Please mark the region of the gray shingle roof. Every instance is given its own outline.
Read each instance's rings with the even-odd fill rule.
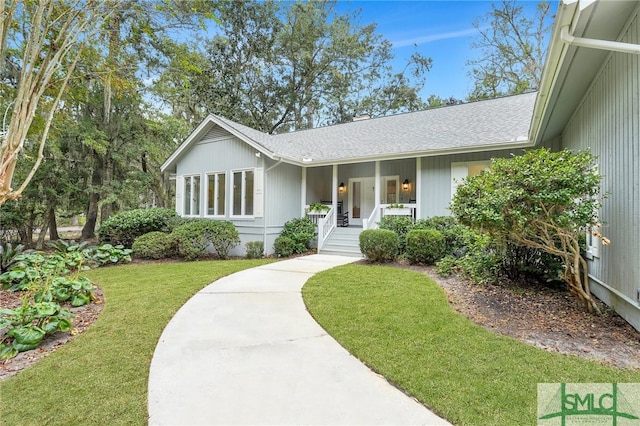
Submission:
[[[377,118],[277,135],[269,135],[218,116],[215,117],[276,155],[301,162],[306,158],[314,163],[365,159],[369,158],[401,156],[422,153],[472,150],[523,143],[528,140],[529,131],[536,93],[523,94],[422,111]]]

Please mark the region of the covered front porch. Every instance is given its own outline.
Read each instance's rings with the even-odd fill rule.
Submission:
[[[347,227],[363,230],[377,228],[379,221],[386,215],[403,215],[416,218],[420,217],[420,201],[418,197],[420,190],[420,158],[397,159],[355,163],[337,164],[303,167],[302,172],[301,216],[309,216],[318,226],[318,251],[322,250],[323,244],[336,227]],[[310,214],[310,206],[316,203],[329,205],[329,210]]]

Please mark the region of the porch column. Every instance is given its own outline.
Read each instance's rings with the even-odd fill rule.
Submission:
[[[421,195],[420,197],[421,191],[422,181],[421,176],[422,178],[421,167],[421,157],[416,157],[416,166],[415,189],[416,192],[415,197],[417,206],[416,207],[416,219],[422,218],[421,211]]]
[[[382,201],[380,197],[381,192],[380,181],[380,161],[378,160],[376,161],[375,162],[375,168],[374,191],[374,208],[378,208],[379,205]]]
[[[332,207],[334,212],[333,217],[333,222],[334,227],[337,227],[337,211],[338,189],[338,165],[334,164],[332,168],[332,185],[331,189],[332,197]]]
[[[307,176],[307,169],[306,167],[302,167],[301,188],[301,212],[300,217],[304,217],[305,216],[306,194],[306,190],[307,182],[306,184]]]

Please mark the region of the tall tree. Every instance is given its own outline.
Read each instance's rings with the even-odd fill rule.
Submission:
[[[391,44],[375,32],[375,25],[362,26],[357,23],[358,13],[338,15],[335,10],[335,1],[294,3],[227,1],[219,5],[220,32],[208,44],[206,51],[207,64],[193,83],[193,93],[207,110],[269,133],[314,127],[321,124],[349,121],[356,115],[366,114],[377,116],[395,112],[419,109],[425,106],[419,94],[432,61],[416,53],[403,70],[393,70]]]
[[[43,158],[44,146],[56,111],[81,54],[83,45],[90,41],[103,20],[111,11],[110,6],[118,6],[118,2],[86,2],[79,0],[53,0],[27,1],[12,0],[0,2],[0,75],[12,74],[16,86],[12,92],[13,101],[4,107],[12,111],[8,127],[3,133],[0,148],[0,206],[6,201],[20,196],[40,165]],[[13,178],[17,162],[34,120],[38,116],[44,117],[44,124],[39,136],[39,148],[31,169],[16,190],[12,188]]]
[[[483,17],[477,19],[472,23],[479,33],[470,46],[479,53],[476,58],[470,59],[466,64],[472,68],[469,74],[474,80],[474,88],[467,98],[471,100],[485,99],[505,95],[522,93],[529,90],[535,90],[539,87],[546,51],[546,36],[551,25],[550,6],[549,1],[541,1],[536,5],[535,13],[531,15],[527,4],[513,0],[503,0],[498,4],[491,4],[491,10]]]

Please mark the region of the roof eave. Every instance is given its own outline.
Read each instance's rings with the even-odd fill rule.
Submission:
[[[512,142],[496,144],[489,144],[473,146],[447,148],[435,150],[419,151],[355,157],[304,162],[297,160],[294,164],[305,167],[316,167],[332,165],[350,164],[377,161],[400,160],[421,157],[428,157],[444,155],[462,154],[478,152],[496,151],[507,149],[526,149],[535,146],[531,140],[526,141]]]
[[[542,141],[544,125],[549,118],[547,115],[548,108],[553,90],[561,76],[561,69],[570,46],[562,41],[561,36],[561,29],[566,26],[571,25],[579,16],[580,12],[579,1],[573,0],[561,0],[554,24],[549,48],[541,80],[540,86],[534,106],[534,110],[531,123],[529,137],[533,144],[537,145]]]

